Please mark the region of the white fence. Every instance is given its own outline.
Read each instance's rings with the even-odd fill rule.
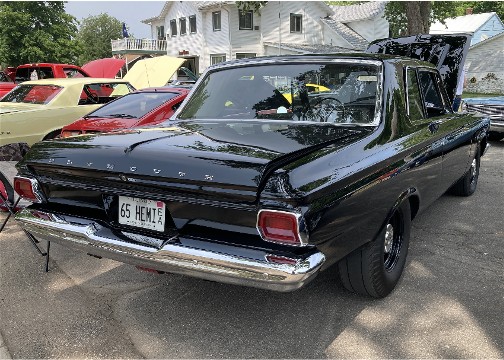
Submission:
[[[143,39],[123,38],[124,39],[112,40],[111,41],[112,52],[129,51],[151,51],[166,52],[167,44],[166,40]]]

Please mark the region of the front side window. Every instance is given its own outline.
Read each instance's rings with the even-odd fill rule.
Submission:
[[[210,61],[211,65],[213,65],[221,62],[225,62],[226,60],[226,55],[224,54],[214,54],[210,56]]]
[[[302,31],[302,15],[298,14],[295,14],[291,13],[290,16],[290,32],[293,33],[301,33]]]
[[[239,10],[239,30],[252,30],[253,28],[253,11],[243,11]]]
[[[197,31],[196,20],[196,16],[194,15],[190,16],[189,17],[189,21],[190,33],[196,33]]]
[[[170,20],[170,24],[171,36],[173,37],[177,35],[177,24],[175,19],[171,19],[173,20]]]
[[[88,77],[88,75],[87,75],[78,69],[72,68],[63,68],[64,73],[67,78],[79,78]]]
[[[186,35],[187,31],[186,18],[180,18],[180,35]]]
[[[210,71],[195,90],[187,104],[178,116],[183,119],[271,119],[328,123],[337,123],[365,125],[375,125],[379,122],[376,112],[379,95],[379,79],[381,79],[381,65],[370,60],[364,63],[322,63],[273,64],[257,66],[246,66]]]
[[[212,19],[213,31],[220,31],[221,29],[221,11],[216,11],[218,12],[212,12]]]
[[[51,85],[19,85],[3,97],[0,102],[21,103],[26,103],[44,105],[49,103],[63,88],[59,86]]]

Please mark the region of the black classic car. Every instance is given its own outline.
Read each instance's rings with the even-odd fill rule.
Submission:
[[[173,118],[159,126],[98,135],[85,135],[37,143],[18,165],[19,174],[14,181],[17,192],[34,203],[16,215],[23,228],[38,238],[79,249],[97,257],[105,257],[156,271],[179,273],[216,281],[287,292],[304,286],[322,270],[338,268],[344,286],[354,292],[380,298],[394,290],[405,265],[413,218],[449,189],[466,197],[476,190],[481,157],[487,148],[488,118],[452,112],[451,105],[458,75],[468,47],[468,35],[440,36],[421,35],[402,39],[384,40],[371,44],[366,54],[298,55],[246,59],[219,64],[206,70]]]

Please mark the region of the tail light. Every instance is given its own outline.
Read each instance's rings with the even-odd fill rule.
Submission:
[[[36,203],[40,203],[44,202],[44,196],[37,181],[33,179],[20,176],[16,176],[14,179],[14,189],[18,194],[21,197],[29,201]]]
[[[64,130],[63,132],[62,130],[61,136],[62,138],[66,138],[68,137],[80,135],[82,132],[79,130],[74,130],[70,131]]]
[[[302,246],[307,245],[308,235],[302,217],[298,214],[289,212],[273,210],[260,210],[258,215],[257,224],[257,228],[263,240],[278,243],[286,244],[296,246]]]

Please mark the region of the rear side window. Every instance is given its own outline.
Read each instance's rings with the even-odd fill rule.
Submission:
[[[0,101],[3,102],[20,103],[43,104],[48,104],[62,89],[61,87],[52,85],[20,85],[4,96]]]
[[[417,79],[416,72],[414,69],[408,68],[407,73],[407,93],[408,113],[411,119],[414,120],[423,119],[424,117],[422,104],[422,100]]]
[[[20,68],[16,70],[16,76],[15,80],[17,84],[18,83],[26,81],[43,79],[48,78],[54,78],[54,74],[51,67],[28,67],[26,68]]]
[[[440,91],[440,80],[436,73],[431,71],[423,70],[419,70],[418,73],[419,80],[424,102],[425,107],[427,112],[427,117],[433,117],[442,115],[447,113],[447,106]]]

